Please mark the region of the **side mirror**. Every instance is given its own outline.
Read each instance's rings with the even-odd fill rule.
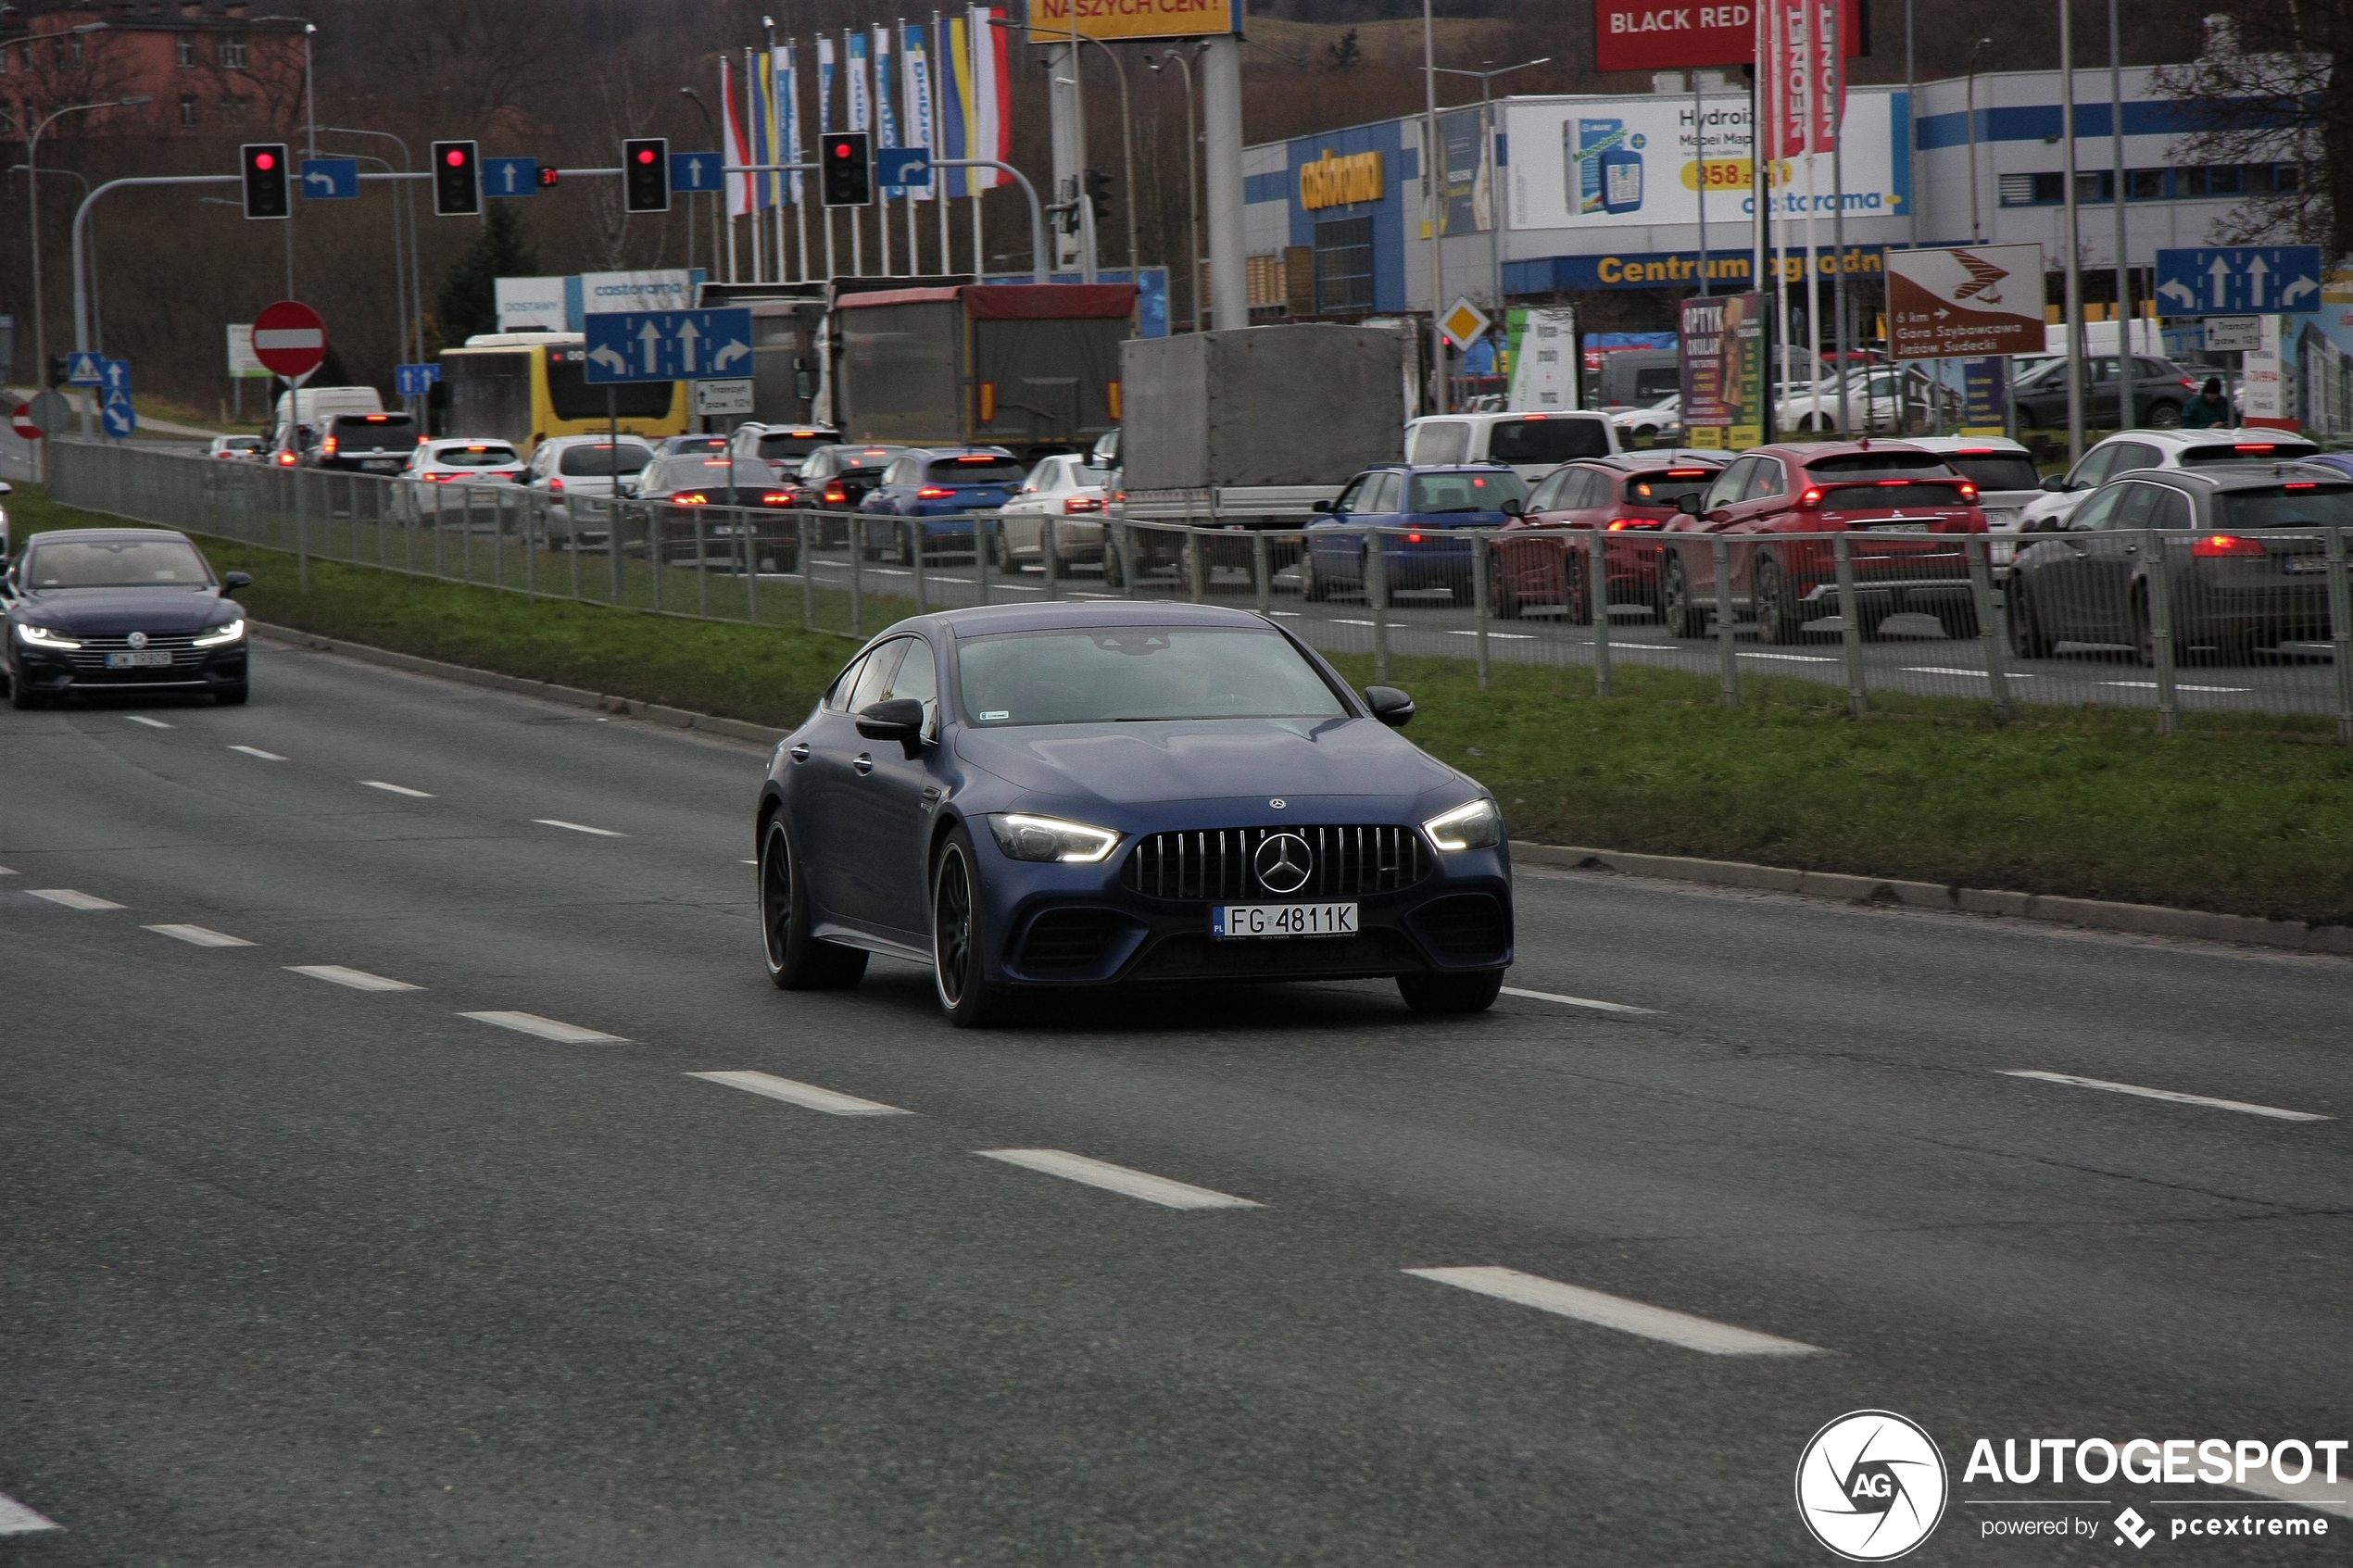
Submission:
[[[0,495],[11,494],[13,488],[10,484],[4,481],[0,481]]]
[[[1414,717],[1415,706],[1409,695],[1398,688],[1375,685],[1365,689],[1364,696],[1374,718],[1390,728],[1402,728]]]
[[[2050,475],[2042,480],[2039,487],[2045,492],[2055,494],[2070,494],[2070,486],[2065,475]]]
[[[1676,503],[1677,510],[1683,515],[1696,518],[1703,515],[1704,497],[1699,495],[1685,494],[1679,496]]]
[[[251,586],[254,581],[251,575],[244,571],[233,571],[224,574],[221,592],[226,596],[233,596],[242,589]]]
[[[912,757],[920,746],[925,717],[923,702],[912,697],[899,697],[875,703],[858,712],[855,721],[858,734],[869,740],[900,742],[906,756]]]
[[[1504,516],[1515,519],[1521,519],[1527,517],[1527,508],[1524,502],[1516,498],[1506,498],[1498,508]]]
[[[1311,511],[1319,514],[1327,514],[1333,511],[1333,502],[1326,499],[1319,499],[1312,503]]]

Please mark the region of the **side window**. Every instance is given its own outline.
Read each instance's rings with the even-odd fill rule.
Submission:
[[[2112,516],[2125,498],[2125,486],[2100,490],[2082,502],[2069,518],[2067,526],[2070,532],[2086,532],[2101,530],[2112,526]]]
[[[2096,487],[2104,483],[2114,470],[2120,447],[2114,444],[2096,448],[2082,458],[2069,476],[2070,484],[2077,487]]]
[[[875,699],[878,701],[895,697],[917,699],[925,704],[924,732],[927,738],[936,734],[938,696],[935,656],[928,643],[920,637],[907,640],[905,653],[887,689]]]
[[[1462,463],[1468,457],[1469,425],[1462,420],[1439,420],[1423,424],[1417,431],[1415,449],[1407,460],[1417,465],[1434,465]]]
[[[2152,526],[2151,518],[2163,494],[2153,486],[2143,483],[2124,483],[2115,486],[2121,499],[2106,513],[2099,526],[2106,530],[2134,530]]]
[[[2179,492],[2169,489],[2156,490],[2160,498],[2148,521],[2141,525],[2159,529],[2186,531],[2194,527],[2190,498]]]
[[[1564,494],[1569,470],[1556,472],[1541,483],[1531,495],[1527,505],[1527,509],[1529,514],[1565,508],[1565,504],[1557,498]]]
[[[1368,513],[1390,514],[1399,510],[1400,476],[1392,471],[1374,476],[1368,487],[1365,508]]]
[[[1333,514],[1354,512],[1365,509],[1368,489],[1372,476],[1360,475],[1346,486],[1330,508]]]
[[[1785,489],[1782,466],[1779,459],[1765,458],[1758,459],[1744,499],[1756,499],[1782,495]]]
[[[1707,490],[1703,504],[1703,512],[1735,504],[1740,497],[1757,461],[1755,458],[1744,457],[1737,459],[1716,478]]]
[[[2115,449],[2118,455],[2110,470],[2111,476],[2143,469],[2159,467],[2162,461],[2161,455],[2157,448],[2139,442],[2118,443]]]
[[[862,711],[887,695],[899,665],[916,639],[899,638],[884,644],[869,656],[851,693],[849,707],[853,713]]]
[[[849,699],[865,664],[865,659],[854,659],[841,673],[827,692],[823,706],[826,711],[838,712],[849,710]]]

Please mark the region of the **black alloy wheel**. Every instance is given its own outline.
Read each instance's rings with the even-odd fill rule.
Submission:
[[[765,960],[774,985],[784,990],[847,988],[860,983],[869,959],[866,951],[821,941],[812,936],[808,902],[782,814],[771,817],[761,834],[757,875]]]
[[[952,831],[941,847],[934,870],[932,904],[936,988],[944,1012],[956,1027],[979,1027],[995,1022],[1004,1010],[1001,988],[987,985],[981,978],[985,931],[970,841],[961,826]]]
[[[1705,627],[1705,612],[1694,600],[1684,564],[1679,552],[1669,552],[1662,574],[1661,603],[1662,618],[1671,635],[1680,638],[1696,638],[1704,633]]]
[[[1591,575],[1589,558],[1581,550],[1567,547],[1564,551],[1563,571],[1565,613],[1567,623],[1581,626],[1592,624],[1594,613],[1594,602],[1589,580]]]
[[[1521,606],[1501,551],[1491,551],[1489,570],[1489,606],[1491,616],[1500,620],[1517,620],[1521,613]]]
[[[2034,603],[2034,598],[2022,575],[2014,569],[2011,574],[2007,596],[2007,643],[2013,657],[2037,659],[2050,657],[2055,640],[2043,623]]]
[[[1788,645],[1801,640],[1804,613],[1774,558],[1761,554],[1753,568],[1752,596],[1760,642],[1769,645]]]
[[[1504,971],[1495,970],[1465,974],[1448,973],[1402,974],[1396,980],[1402,997],[1414,1012],[1425,1014],[1459,1014],[1483,1011],[1490,1008],[1500,995]]]

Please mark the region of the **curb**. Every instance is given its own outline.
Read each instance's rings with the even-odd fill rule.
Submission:
[[[771,748],[789,732],[726,718],[454,664],[256,621],[250,623],[255,633],[283,644],[337,655],[376,666],[443,679],[460,684],[542,699],[585,709],[647,720],[670,727],[722,736]]]
[[[1512,854],[1529,863],[1796,894],[1854,902],[2008,917],[2070,924],[2089,929],[2255,945],[2309,952],[2353,955],[2353,927],[2308,923],[2102,900],[2031,894],[1680,857],[1620,852],[1592,847],[1550,846],[1512,841]]]
[[[2090,929],[2262,946],[2298,951],[2353,956],[2353,926],[2326,925],[2142,905],[1680,857],[1511,841],[1511,853],[1529,863],[1919,909],[2008,917],[2069,924]],[[458,665],[254,621],[254,633],[275,641],[386,668],[769,746],[782,741],[787,731],[639,700]]]

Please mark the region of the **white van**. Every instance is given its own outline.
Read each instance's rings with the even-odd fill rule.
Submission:
[[[380,414],[385,412],[379,392],[372,386],[303,387],[299,393],[300,423],[313,433],[324,429],[330,417],[345,414]],[[288,424],[294,416],[296,394],[288,393],[280,395],[269,446],[272,452],[286,447]]]
[[[1499,463],[1511,465],[1523,480],[1533,483],[1569,459],[1612,456],[1623,450],[1610,417],[1599,411],[1503,412],[1427,416],[1409,421],[1405,428],[1404,460],[1415,466]]]

